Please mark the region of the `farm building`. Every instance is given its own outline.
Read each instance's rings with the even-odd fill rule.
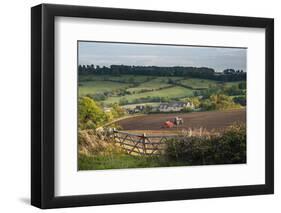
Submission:
[[[105,113],[107,113],[111,112],[111,109],[108,107],[104,107],[103,109]]]
[[[145,108],[145,105],[143,104],[139,104],[141,105],[136,105],[132,106],[128,105],[127,106],[123,106],[124,110],[125,108],[126,110],[129,114],[140,113],[144,112]]]
[[[144,105],[139,105],[135,107],[134,111],[135,113],[142,112],[144,111],[145,107]]]
[[[178,112],[182,110],[186,107],[190,107],[192,108],[194,107],[192,103],[190,102],[171,102],[169,103],[161,103],[159,106],[159,111],[162,112]]]
[[[193,102],[172,102],[168,103],[160,103],[157,105],[146,104],[134,105],[133,107],[129,108],[127,107],[125,108],[129,114],[139,113],[156,112],[178,112],[182,111],[185,107],[189,107],[193,109],[194,107],[192,103]]]

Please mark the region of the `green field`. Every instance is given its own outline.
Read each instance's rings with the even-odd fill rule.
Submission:
[[[238,85],[244,81],[237,81],[235,82],[230,82],[222,83],[225,85],[229,87],[236,85]]]
[[[141,92],[143,90],[156,90],[160,88],[164,88],[172,85],[168,84],[168,79],[166,78],[156,77],[158,78],[153,79],[149,81],[144,82],[139,85],[138,86],[127,89],[128,91],[133,92]]]
[[[92,95],[96,93],[107,92],[118,89],[123,89],[127,88],[132,85],[126,83],[122,83],[107,81],[84,81],[79,83],[79,96],[90,95]]]
[[[217,81],[204,79],[194,78],[179,77],[175,76],[169,77],[149,76],[139,75],[124,75],[120,76],[98,75],[80,75],[79,78],[79,96],[83,96],[88,95],[93,96],[96,94],[103,94],[106,92],[111,92],[104,97],[101,102],[102,102],[106,105],[114,103],[120,103],[121,99],[126,101],[128,105],[135,103],[137,99],[149,99],[148,102],[155,101],[151,99],[157,98],[180,99],[188,97],[193,96],[195,90],[196,91],[207,89],[212,86],[221,85],[222,83]],[[237,85],[243,81],[239,81],[237,82],[231,82],[223,83],[224,86],[230,87],[234,85]]]
[[[129,95],[118,97],[110,97],[106,100],[103,102],[107,104],[115,103],[119,103],[119,101],[121,98],[125,98],[130,102],[134,101],[136,99],[144,98],[148,97],[152,97],[171,98],[169,97],[177,98],[181,98],[191,96],[193,95],[193,90],[178,86],[173,86],[175,87],[160,90],[156,90],[156,91],[140,93]]]
[[[180,83],[187,86],[191,87],[195,89],[202,89],[202,88],[206,89],[219,83],[219,82],[211,80],[201,79],[193,78],[190,78],[182,80],[181,79]]]
[[[140,83],[151,80],[155,78],[154,76],[150,76],[134,75],[122,75],[118,76],[102,75],[80,75],[79,78],[79,82],[88,81],[118,81],[126,83]]]

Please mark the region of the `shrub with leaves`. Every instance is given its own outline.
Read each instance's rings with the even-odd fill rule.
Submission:
[[[187,137],[180,137],[172,139],[167,143],[166,154],[167,157],[173,160],[183,161],[187,162],[191,165],[199,165],[222,164],[229,164],[246,163],[246,128],[245,124],[235,124],[224,131],[221,135],[207,136],[203,136],[199,137],[195,136]]]
[[[210,98],[206,99],[201,103],[201,107],[206,110],[222,110],[231,109],[240,108],[240,105],[235,103],[230,96],[225,95],[221,94],[214,94],[216,95],[211,95]]]
[[[82,129],[89,129],[98,127],[99,125],[103,123],[107,120],[107,116],[106,115],[103,111],[101,107],[92,99],[88,97],[80,97],[79,100],[78,106],[79,108],[78,113],[79,111],[79,128]]]

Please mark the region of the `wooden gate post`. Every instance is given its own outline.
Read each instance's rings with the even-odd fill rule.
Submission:
[[[113,128],[113,137],[115,141],[116,139],[116,128]]]
[[[146,133],[143,133],[142,138],[143,136],[142,144],[143,142],[143,152],[145,156],[146,154],[146,143],[145,145],[146,139]]]

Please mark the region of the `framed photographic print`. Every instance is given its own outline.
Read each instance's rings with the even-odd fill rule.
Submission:
[[[189,199],[268,194],[274,193],[274,20],[269,18],[260,18],[139,10],[42,4],[31,8],[32,77],[31,204],[41,208],[52,208]]]

